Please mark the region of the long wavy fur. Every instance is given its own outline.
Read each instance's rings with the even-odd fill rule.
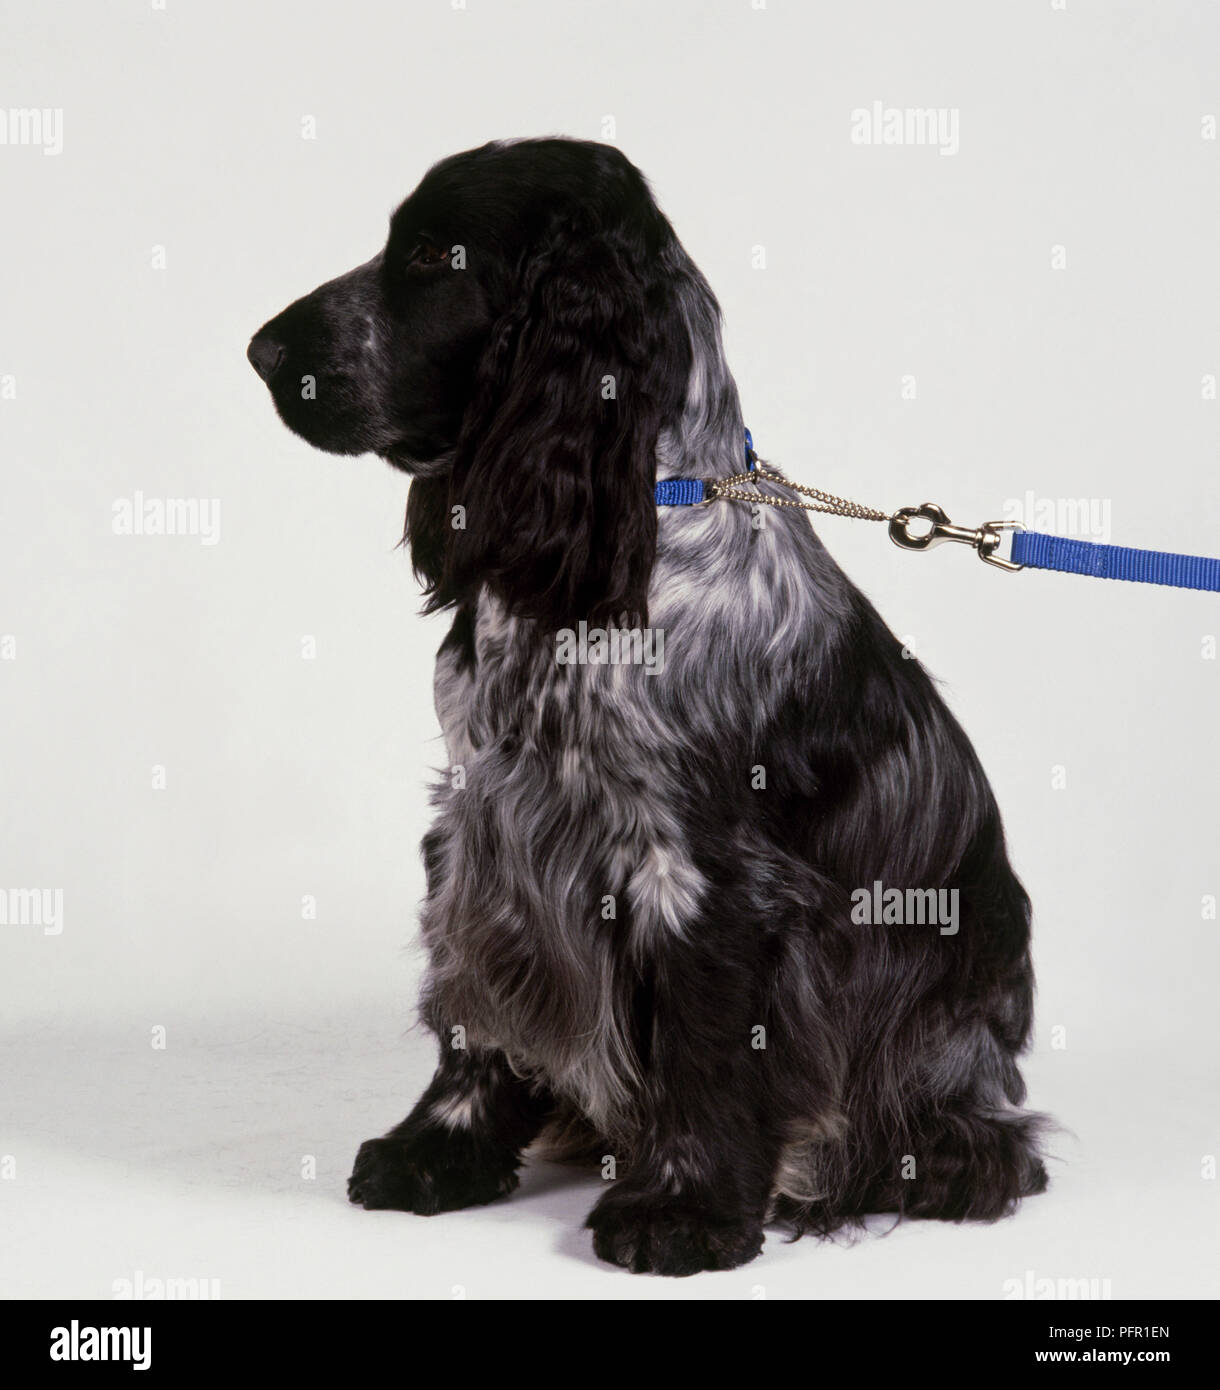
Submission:
[[[553,141],[491,146],[450,176],[478,180],[496,159],[551,194],[526,254],[502,269],[511,291],[488,337],[448,468],[412,482],[406,533],[432,608],[455,611],[437,662],[436,697],[451,764],[436,790],[437,822],[424,843],[429,885],[421,922],[430,960],[422,1013],[441,1041],[438,1075],[407,1121],[363,1148],[351,1183],[354,1201],[431,1212],[509,1191],[528,1145],[611,1160],[617,1177],[589,1217],[599,1255],[634,1269],[673,1273],[738,1265],[758,1252],[765,1221],[826,1235],[875,1212],[953,1220],[998,1218],[1047,1182],[1017,1063],[1032,1028],[1028,898],[1008,863],[997,805],[970,744],[925,673],[826,552],[803,512],[730,503],[657,510],[651,493],[657,476],[726,476],[740,470],[744,422],[724,357],[716,302],[634,167],[607,147]],[[627,615],[664,632],[664,667],[557,663],[556,631]],[[853,923],[852,893],[875,884],[958,892],[958,930]]]

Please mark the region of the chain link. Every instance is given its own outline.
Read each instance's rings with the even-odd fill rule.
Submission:
[[[724,479],[711,480],[708,485],[712,499],[739,500],[777,506],[795,507],[811,511],[856,519],[875,521],[889,521],[891,516],[887,513],[787,479],[766,469],[759,464],[752,471],[736,474]],[[755,484],[759,477],[778,483],[814,500],[805,502],[758,493],[740,491],[742,484]]]

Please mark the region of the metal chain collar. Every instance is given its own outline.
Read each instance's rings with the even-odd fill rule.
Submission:
[[[710,480],[707,485],[711,499],[739,500],[777,506],[795,507],[815,512],[871,521],[890,521],[890,514],[787,479],[756,464],[751,471],[739,473],[724,479]],[[743,484],[754,484],[760,478],[783,485],[813,500],[805,502],[759,493],[740,491]]]

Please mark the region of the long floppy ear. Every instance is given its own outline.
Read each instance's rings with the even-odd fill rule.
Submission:
[[[425,612],[432,612],[448,606],[454,599],[442,591],[448,528],[447,521],[448,477],[443,475],[415,477],[409,488],[402,541],[409,549],[414,573],[423,585],[426,597]]]
[[[516,303],[499,324],[482,362],[476,395],[463,422],[447,502],[460,526],[450,531],[437,598],[448,602],[488,586],[515,614],[536,618],[549,629],[627,613],[644,623],[656,540],[655,451],[659,432],[684,403],[691,349],[673,289],[672,231],[650,200],[648,212],[606,232],[557,218],[541,248],[535,249],[521,270]]]

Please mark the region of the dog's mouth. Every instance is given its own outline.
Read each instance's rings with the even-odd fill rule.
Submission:
[[[398,452],[397,433],[378,425],[360,405],[360,382],[345,372],[317,359],[325,355],[314,351],[305,354],[293,346],[277,340],[263,329],[252,338],[246,355],[268,391],[280,420],[295,434],[319,450],[336,455],[353,456],[370,453],[386,455]]]
[[[438,409],[395,411],[385,403],[390,390],[376,375],[370,385],[368,366],[357,356],[354,364],[348,362],[344,344],[331,333],[323,332],[303,341],[281,328],[282,315],[262,327],[249,342],[246,356],[270,395],[280,420],[296,435],[323,452],[344,456],[376,454],[396,469],[414,477],[437,477],[451,471],[457,422]]]
[[[292,432],[313,447],[330,454],[353,457],[368,453],[383,453],[387,442],[368,430],[365,422],[353,414],[320,411],[310,408],[308,401],[298,400],[292,392],[282,392],[272,387],[270,393],[279,418]]]

